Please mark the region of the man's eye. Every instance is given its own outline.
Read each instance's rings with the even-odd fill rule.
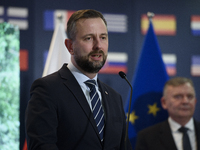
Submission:
[[[86,37],[85,40],[89,41],[89,40],[93,39],[90,37]]]
[[[100,38],[103,39],[103,40],[108,38],[105,36],[104,36]]]
[[[188,99],[193,99],[195,97],[192,95],[188,95],[188,97],[187,95]]]
[[[180,99],[184,97],[181,95],[175,95],[174,98],[176,99]]]

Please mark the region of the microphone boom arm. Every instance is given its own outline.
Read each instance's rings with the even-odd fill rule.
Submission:
[[[131,88],[131,92],[129,102],[129,106],[127,120],[126,129],[126,133],[125,142],[127,140],[128,136],[128,130],[129,124],[130,112],[131,104],[132,94],[132,90],[133,92],[132,86],[126,77],[125,78],[125,79]]]
[[[125,137],[125,150],[127,149],[127,146],[126,143],[127,145],[128,133],[129,122],[130,114],[131,103],[132,97],[132,93],[133,89],[132,86],[128,80],[125,73],[121,71],[120,70],[119,74],[121,77],[121,78],[125,79],[131,88],[131,92],[129,102],[129,106],[127,118],[126,130]]]

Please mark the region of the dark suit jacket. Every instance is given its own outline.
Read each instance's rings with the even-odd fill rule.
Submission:
[[[57,72],[43,78],[37,79],[33,84],[30,91],[31,97],[26,110],[26,127],[27,141],[29,150],[99,150],[122,150],[125,146],[124,140],[125,136],[125,116],[121,96],[108,86],[98,80],[98,84],[102,95],[102,98],[105,115],[105,136],[103,144],[100,140],[97,127],[89,106],[80,86],[75,78],[66,66],[68,66],[65,63],[62,68]],[[128,149],[131,149],[130,143],[128,140]]]
[[[167,120],[165,121],[160,123],[153,126],[147,128],[139,132],[137,138],[135,150],[177,150],[177,148],[174,141],[168,121]],[[200,150],[200,123],[196,121],[194,121],[195,128],[196,132],[197,144],[198,150]]]

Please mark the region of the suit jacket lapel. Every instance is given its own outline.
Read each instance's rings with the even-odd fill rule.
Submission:
[[[166,149],[170,149],[177,150],[177,148],[175,142],[174,142],[170,127],[168,121],[166,121],[162,123],[160,131],[160,137],[161,143]]]
[[[97,80],[99,88],[99,89],[101,93],[102,98],[102,102],[104,110],[105,122],[106,123],[107,118],[107,114],[109,114],[109,109],[106,107],[108,107],[106,101],[107,103],[108,96],[108,92],[99,79]]]
[[[160,133],[161,137],[160,138],[162,143],[166,148],[167,149],[177,149],[174,141],[173,138],[170,127],[168,121],[165,121],[162,125],[160,132],[161,134]],[[196,136],[197,146],[197,150],[200,150],[200,123],[195,120],[194,121]]]
[[[80,86],[77,81],[73,75],[67,67],[67,64],[64,64],[62,68],[59,71],[61,78],[64,79],[63,82],[68,89],[72,92],[75,98],[78,102],[79,103],[81,108],[82,108],[86,116],[87,116],[93,127],[100,140],[99,134],[97,128],[96,123],[94,119],[93,115],[87,101],[83,92]]]
[[[109,132],[111,131],[108,129],[108,125],[110,124],[111,119],[109,117],[110,111],[109,113],[110,109],[107,107],[109,107],[107,101],[109,93],[108,92],[105,87],[105,85],[104,87],[100,80],[97,80],[100,92],[101,92],[102,99],[102,103],[104,110],[105,125],[104,126],[104,141],[103,145],[104,144],[103,146],[107,145],[105,142],[109,141],[106,139],[112,138],[112,137],[107,136],[111,134]]]
[[[110,111],[113,109],[109,107],[112,107],[110,106],[108,101],[111,99],[110,96],[109,90],[106,88],[100,80],[98,80],[98,84],[101,92],[102,98],[102,103],[104,108],[105,122],[104,133],[105,131],[104,138],[105,138],[104,141],[104,146],[111,143],[106,143],[109,142],[112,137],[113,139],[113,135],[112,130],[109,129],[112,127],[114,126],[110,126],[113,124],[112,120],[114,119],[112,119],[110,114],[112,113]]]
[[[194,121],[195,128],[196,136],[197,146],[197,150],[200,150],[200,123],[195,120]]]

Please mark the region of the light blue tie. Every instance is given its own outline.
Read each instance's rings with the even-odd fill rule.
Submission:
[[[92,110],[95,121],[96,122],[100,137],[101,141],[103,141],[104,137],[104,115],[102,105],[98,94],[95,87],[96,83],[95,80],[87,80],[86,82],[85,80],[85,84],[90,88],[90,95],[92,107]]]

